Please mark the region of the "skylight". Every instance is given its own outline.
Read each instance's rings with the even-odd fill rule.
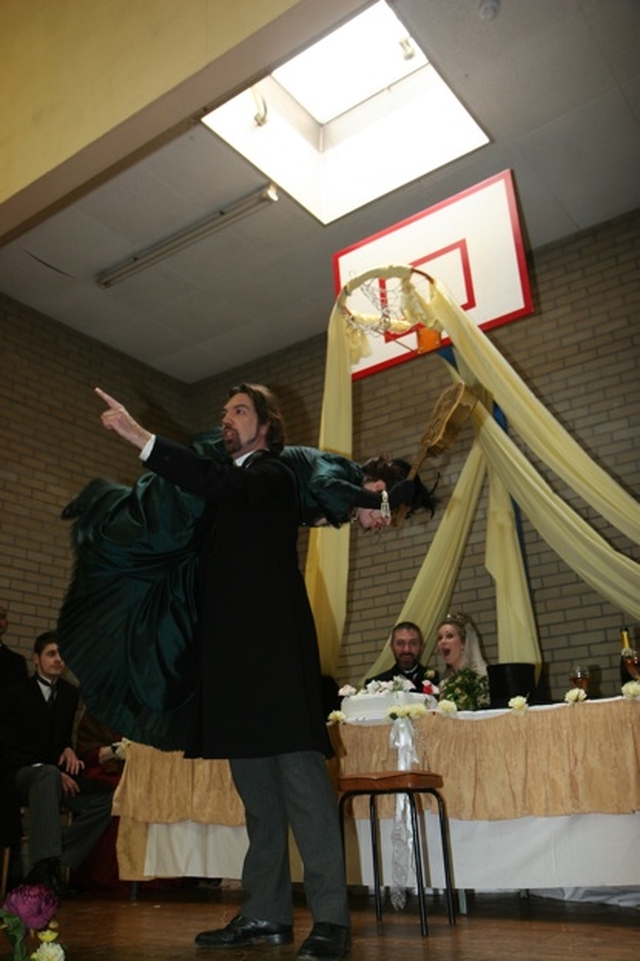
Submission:
[[[202,121],[325,224],[326,224],[487,143],[488,139],[427,60],[426,56],[385,2],[378,2],[247,90],[204,117]]]
[[[425,65],[428,61],[386,3],[378,3],[273,72],[272,76],[286,90],[321,124],[325,124],[351,109]]]

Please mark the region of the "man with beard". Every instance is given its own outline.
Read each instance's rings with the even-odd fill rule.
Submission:
[[[405,678],[413,683],[417,691],[422,691],[423,681],[427,679],[427,670],[420,662],[424,642],[422,633],[418,625],[408,621],[397,624],[393,629],[390,641],[390,646],[395,658],[395,663],[392,668],[366,680],[365,684],[374,681],[389,681],[398,676]],[[429,679],[437,683],[437,679],[431,671]]]
[[[204,947],[237,947],[259,942],[275,946],[293,941],[293,916],[287,835],[290,824],[304,863],[306,897],[315,924],[299,950],[298,958],[339,961],[349,949],[350,927],[337,804],[324,759],[331,753],[323,713],[321,675],[315,628],[297,557],[298,506],[295,474],[278,456],[284,444],[284,429],[276,398],[262,385],[243,384],[231,389],[222,413],[222,438],[230,463],[200,456],[191,449],[153,435],[136,422],[119,402],[97,389],[108,408],[102,413],[102,423],[138,448],[147,468],[181,488],[206,500],[210,524],[200,551],[197,595],[199,664],[196,719],[186,756],[229,759],[234,782],[245,807],[249,846],[241,876],[246,895],[242,912],[224,928],[200,933],[195,942]],[[251,691],[237,679],[239,652],[257,680]]]

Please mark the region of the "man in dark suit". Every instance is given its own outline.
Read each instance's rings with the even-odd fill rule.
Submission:
[[[6,812],[19,835],[20,806],[28,806],[28,842],[30,870],[26,880],[30,883],[45,883],[58,893],[61,889],[60,872],[61,862],[73,869],[79,866],[110,823],[112,791],[107,788],[92,791],[83,784],[81,776],[83,765],[78,759],[72,746],[72,733],[79,697],[77,688],[60,677],[65,665],[59,653],[55,632],[45,632],[36,639],[33,656],[35,671],[31,677],[4,690],[0,711],[0,773],[5,801],[9,808]],[[63,829],[60,814],[62,806],[74,814],[71,824]]]
[[[420,627],[414,623],[406,621],[398,624],[393,629],[390,641],[390,646],[395,658],[395,663],[392,668],[366,680],[365,685],[374,680],[381,681],[389,681],[398,676],[411,681],[418,692],[422,691],[423,681],[427,679],[427,669],[420,662],[420,658],[424,644],[423,637]],[[435,675],[431,675],[429,679],[437,682]]]
[[[28,676],[26,661],[23,656],[7,647],[2,641],[8,627],[8,619],[7,610],[4,605],[0,604],[0,690],[20,681],[25,680]]]
[[[262,385],[243,384],[231,390],[222,413],[222,439],[231,461],[224,464],[154,435],[140,426],[116,400],[97,390],[109,408],[102,415],[103,425],[138,447],[148,468],[185,490],[206,499],[212,523],[200,555],[198,718],[188,755],[229,759],[235,785],[245,806],[249,845],[242,876],[245,893],[244,910],[223,929],[201,932],[195,942],[204,947],[239,947],[261,941],[272,946],[293,941],[293,915],[287,832],[291,826],[305,866],[305,889],[314,924],[298,953],[298,958],[340,961],[349,948],[350,926],[337,804],[324,759],[331,753],[324,717],[320,665],[314,623],[297,557],[298,501],[294,472],[278,456],[284,444],[283,422],[274,396]],[[249,691],[240,677],[250,664],[254,681]]]

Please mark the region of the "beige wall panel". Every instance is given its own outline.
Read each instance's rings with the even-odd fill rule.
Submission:
[[[0,5],[0,89],[12,95],[3,97],[0,113],[0,240],[16,233],[91,181],[146,146],[165,136],[267,71],[275,63],[362,4],[353,0],[58,0],[4,0]]]

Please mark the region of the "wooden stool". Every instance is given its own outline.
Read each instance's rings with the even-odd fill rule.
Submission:
[[[338,788],[340,793],[339,810],[342,835],[344,845],[344,810],[347,800],[355,796],[369,795],[369,813],[374,881],[375,909],[378,922],[382,923],[382,906],[380,861],[376,801],[377,797],[383,795],[404,794],[408,797],[413,837],[413,850],[422,937],[428,935],[426,903],[423,875],[421,845],[415,799],[415,794],[428,794],[436,798],[439,818],[449,924],[455,924],[454,896],[449,842],[448,819],[444,799],[440,793],[443,783],[441,775],[426,771],[397,771],[355,774],[338,777]]]

